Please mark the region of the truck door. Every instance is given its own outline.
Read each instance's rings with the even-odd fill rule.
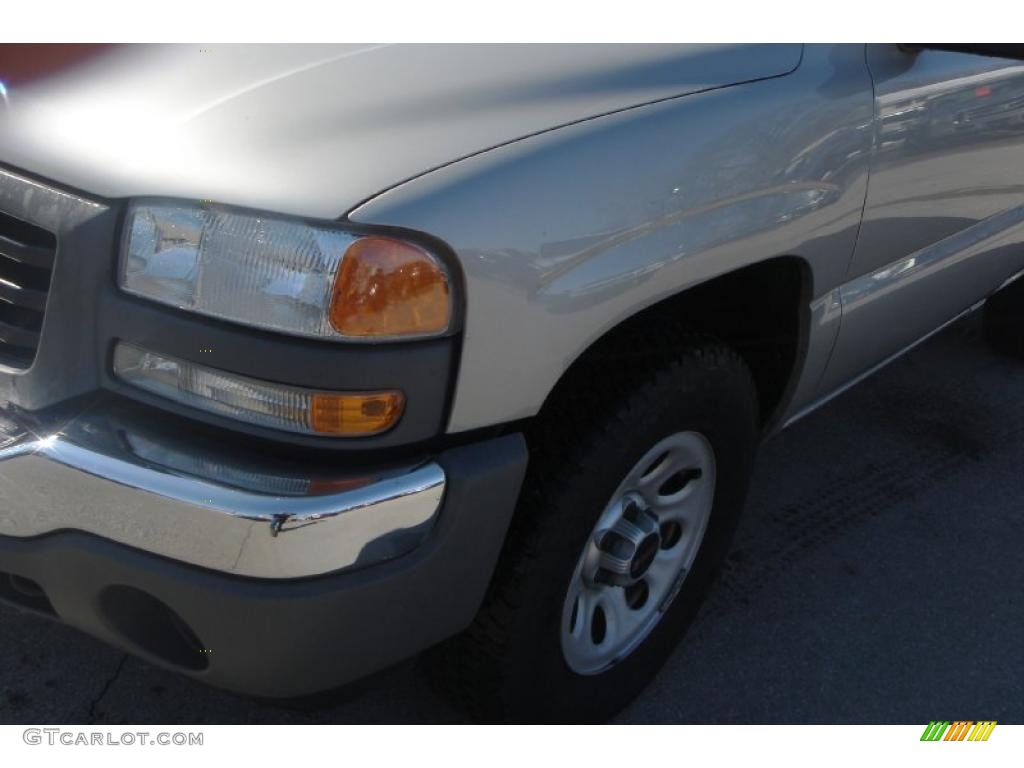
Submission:
[[[909,51],[895,45],[869,45],[865,54],[874,85],[875,139],[864,216],[847,280],[842,287],[843,314],[838,340],[821,388],[824,394],[878,365],[984,298],[1024,264],[1024,61],[934,50]]]

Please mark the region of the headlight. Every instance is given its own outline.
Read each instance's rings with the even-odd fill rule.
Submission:
[[[396,339],[439,335],[448,330],[451,319],[450,280],[440,259],[417,245],[393,237],[365,236],[275,215],[242,213],[213,206],[167,203],[136,203],[129,210],[118,281],[126,292],[185,310],[272,331],[324,339]]]

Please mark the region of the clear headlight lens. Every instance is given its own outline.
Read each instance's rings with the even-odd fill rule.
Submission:
[[[448,274],[440,260],[418,246],[391,237],[368,237],[279,216],[242,213],[217,207],[170,203],[136,203],[129,210],[119,276],[120,286],[127,292],[185,310],[265,329],[303,336],[330,339],[381,339],[436,335],[448,329],[451,315]]]
[[[195,408],[261,426],[299,433],[332,436],[367,436],[382,433],[397,423],[404,409],[405,399],[402,393],[394,390],[374,392],[326,392],[256,380],[149,351],[120,341],[114,349],[113,373],[126,382],[146,391]]]

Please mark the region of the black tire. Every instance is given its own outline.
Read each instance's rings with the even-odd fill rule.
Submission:
[[[984,309],[984,329],[986,337],[993,348],[1002,353],[1019,358],[1024,359],[1024,279],[1016,281],[993,296],[986,303]]]
[[[751,374],[743,360],[730,348],[706,338],[686,337],[675,359],[647,364],[644,338],[619,346],[614,359],[598,360],[576,376],[576,391],[562,395],[530,431],[531,462],[510,533],[482,608],[469,629],[431,654],[432,671],[456,702],[476,719],[488,722],[605,722],[623,708],[649,683],[684,634],[726,552],[744,502],[757,442],[757,398]],[[559,628],[566,591],[583,547],[600,513],[629,469],[660,439],[686,429],[703,433],[714,449],[718,475],[710,523],[693,567],[660,623],[630,655],[600,674],[578,675],[564,661]]]

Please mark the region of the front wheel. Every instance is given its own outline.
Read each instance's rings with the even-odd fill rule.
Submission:
[[[692,339],[676,359],[637,367],[635,376],[601,376],[598,369],[581,378],[589,383],[546,415],[530,436],[530,466],[513,524],[486,599],[471,628],[434,653],[445,687],[480,720],[522,722],[599,722],[609,719],[642,690],[666,660],[691,621],[727,549],[744,500],[756,446],[757,410],[754,383],[744,361],[728,347],[705,339]]]

